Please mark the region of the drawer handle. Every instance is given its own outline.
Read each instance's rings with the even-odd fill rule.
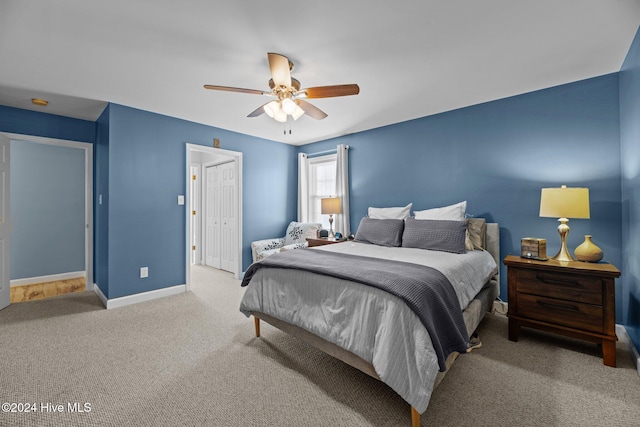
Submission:
[[[567,305],[552,303],[541,301],[537,301],[538,304],[544,307],[561,309],[576,312],[580,312],[580,311],[579,307],[572,305]]]
[[[563,280],[553,279],[547,278],[541,275],[536,275],[536,278],[541,281],[545,283],[563,285],[572,285],[578,287],[582,287],[582,286],[579,281],[571,280]]]

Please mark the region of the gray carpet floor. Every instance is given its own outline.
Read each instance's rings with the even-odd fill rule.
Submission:
[[[11,305],[0,313],[0,402],[36,405],[29,413],[0,413],[1,426],[409,426],[409,406],[384,384],[263,323],[261,338],[254,338],[253,322],[237,311],[243,290],[231,275],[204,267],[194,267],[192,292],[106,311],[95,294],[88,292]],[[525,329],[516,344],[507,340],[507,318],[489,314],[478,329],[483,347],[459,358],[435,392],[421,423],[425,426],[640,426],[640,379],[625,345],[618,343],[618,369],[604,366],[595,345]],[[85,412],[69,411],[69,406],[80,408]]]

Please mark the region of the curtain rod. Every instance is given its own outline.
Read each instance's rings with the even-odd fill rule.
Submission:
[[[316,157],[324,155],[334,154],[337,153],[337,147],[336,149],[332,149],[314,153],[306,153],[307,157],[310,158]],[[348,149],[349,147],[347,144],[346,148]]]

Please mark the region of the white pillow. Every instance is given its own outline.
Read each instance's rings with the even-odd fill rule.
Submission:
[[[414,211],[415,219],[444,220],[450,220],[461,221],[465,219],[467,201],[465,201],[455,204],[443,207],[430,209],[419,211]]]
[[[382,208],[368,207],[368,217],[374,219],[404,219],[410,216],[410,212],[412,207],[412,203],[410,203],[403,207],[396,207]]]

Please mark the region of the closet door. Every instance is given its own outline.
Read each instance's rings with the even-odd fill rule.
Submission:
[[[220,251],[221,265],[221,269],[237,274],[237,251],[238,222],[236,209],[237,203],[237,183],[236,166],[234,162],[219,165],[221,172],[221,246]]]
[[[221,235],[221,197],[220,193],[221,187],[220,171],[218,166],[206,167],[206,191],[205,228],[206,232],[205,239],[205,263],[209,266],[220,269],[221,267],[220,247]]]

